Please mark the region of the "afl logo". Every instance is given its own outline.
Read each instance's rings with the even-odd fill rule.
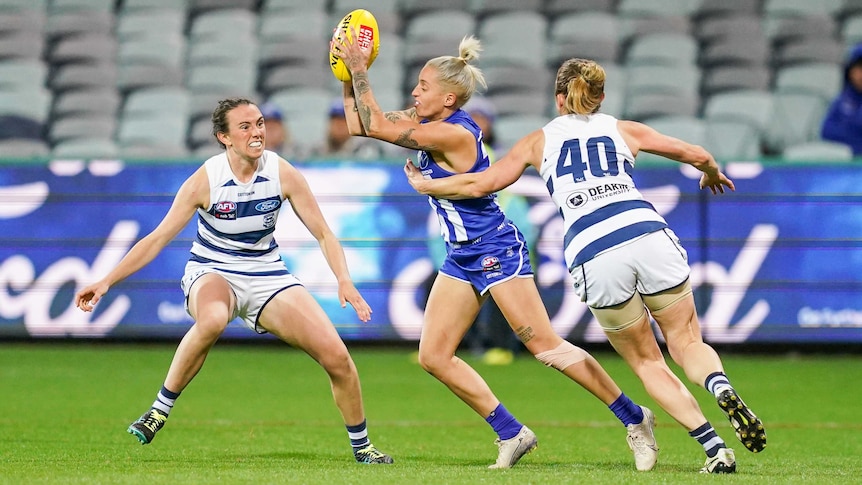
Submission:
[[[589,198],[587,194],[583,192],[574,192],[568,196],[566,200],[566,204],[569,208],[574,209],[584,206],[588,202]]]
[[[222,201],[215,204],[215,211],[218,213],[230,213],[235,212],[237,207],[235,202],[229,201]]]
[[[481,263],[484,272],[500,270],[501,269],[501,265],[498,258],[494,256],[484,256]]]
[[[279,207],[280,202],[276,200],[269,200],[258,203],[255,207],[258,212],[269,212],[273,211]]]

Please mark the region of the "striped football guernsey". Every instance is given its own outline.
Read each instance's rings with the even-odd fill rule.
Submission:
[[[496,201],[496,195],[492,194],[487,196],[475,199],[451,200],[429,196],[429,202],[437,214],[444,240],[451,243],[465,243],[476,239],[503,224],[506,218]],[[473,134],[477,149],[477,157],[475,163],[468,173],[484,171],[490,166],[489,158],[484,148],[481,130],[466,112],[460,109],[447,118],[444,122],[461,125]],[[450,176],[455,174],[443,168],[434,161],[428,152],[420,151],[418,157],[420,170],[425,178],[436,179]]]
[[[237,181],[231,170],[225,153],[209,158],[204,164],[210,183],[210,205],[206,210],[198,209],[198,232],[191,249],[191,261],[221,266],[226,263],[230,265],[230,271],[244,274],[288,274],[280,258],[278,246],[274,238],[275,224],[283,201],[279,173],[279,157],[275,152],[265,151],[259,160],[257,171],[249,182],[244,184]]]
[[[604,251],[641,236],[668,227],[664,219],[635,187],[631,175],[634,164],[634,157],[617,128],[617,118],[604,114],[566,115],[555,118],[544,127],[545,142],[540,173],[564,220],[564,254],[569,270],[589,260]]]

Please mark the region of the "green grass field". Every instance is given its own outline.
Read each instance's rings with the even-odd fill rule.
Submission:
[[[850,356],[724,354],[726,368],[740,394],[765,422],[770,443],[764,453],[750,454],[736,440],[727,421],[706,390],[693,389],[713,425],[737,452],[738,474],[731,476],[698,475],[704,456],[699,446],[647,397],[640,384],[614,353],[594,353],[631,397],[657,411],[660,463],[649,473],[637,473],[625,441],[625,430],[603,404],[556,372],[523,355],[507,366],[488,366],[465,354],[510,410],[538,434],[540,447],[511,470],[486,470],[496,457],[495,436],[485,422],[410,359],[410,350],[352,349],[363,383],[370,435],[374,443],[396,459],[393,466],[365,466],[354,463],[345,430],[332,401],[325,373],[304,353],[278,345],[216,345],[201,373],[179,399],[169,421],[151,445],[142,446],[125,431],[128,424],[148,408],[160,386],[175,346],[84,344],[0,344],[0,483],[148,483],[193,484],[222,483],[436,484],[669,483],[857,483],[862,445],[862,389],[862,357]]]

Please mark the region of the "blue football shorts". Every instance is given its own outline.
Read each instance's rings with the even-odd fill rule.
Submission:
[[[469,283],[483,295],[493,286],[517,277],[532,277],[533,272],[529,257],[529,251],[523,235],[513,223],[508,220],[494,230],[473,240],[462,243],[447,243],[447,256],[440,269],[440,273],[454,279]]]

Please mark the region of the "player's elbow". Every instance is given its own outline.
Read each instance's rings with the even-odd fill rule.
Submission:
[[[467,190],[472,198],[478,198],[486,196],[492,193],[496,192],[494,186],[486,180],[478,180],[468,186]]]

